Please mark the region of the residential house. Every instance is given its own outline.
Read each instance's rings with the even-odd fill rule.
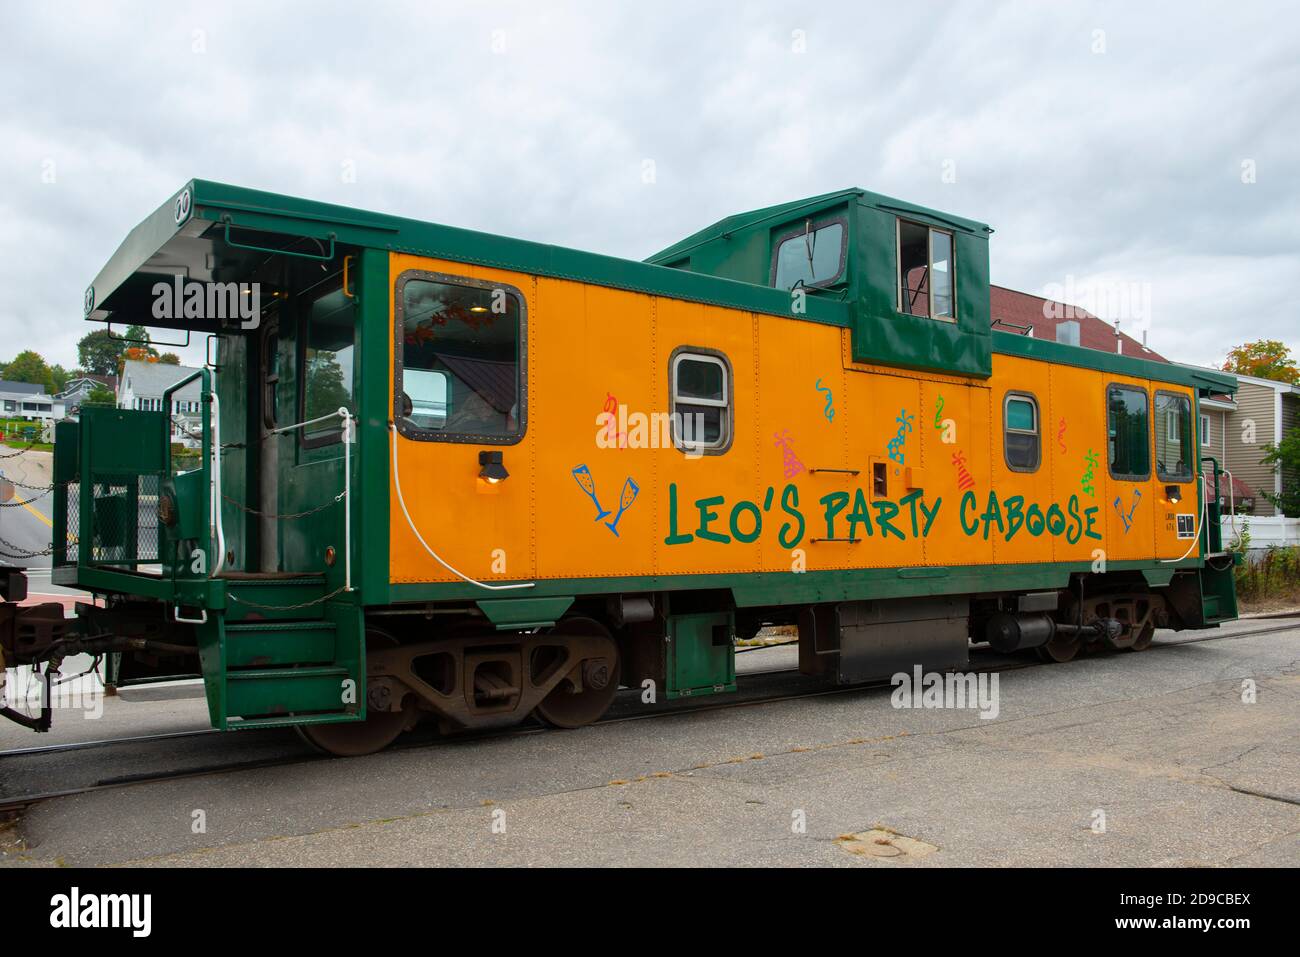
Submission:
[[[1224,415],[1222,448],[1225,467],[1254,492],[1282,493],[1284,479],[1293,482],[1298,478],[1294,475],[1284,476],[1279,467],[1261,464],[1265,446],[1277,443],[1286,432],[1300,425],[1300,385],[1237,374],[1239,386],[1235,399],[1236,408]],[[1257,493],[1252,514],[1266,516],[1278,514],[1273,505]]]
[[[125,360],[117,388],[117,404],[119,408],[149,411],[170,411],[172,419],[172,442],[196,449],[201,443],[201,387],[197,379],[171,395],[171,409],[164,410],[163,393],[173,385],[199,369],[189,367],[137,360]]]
[[[41,385],[14,381],[0,380],[0,416],[7,419],[17,419],[46,422],[64,418],[64,402],[46,393]]]
[[[97,387],[106,389],[115,394],[117,390],[117,376],[87,373],[79,376],[69,379],[63,392],[59,393],[56,398],[63,400],[67,415],[74,415],[79,411],[82,404]]]
[[[1300,386],[1236,373],[1238,390],[1235,396],[1215,395],[1201,400],[1199,425],[1202,454],[1215,457],[1220,466],[1232,474],[1237,511],[1259,516],[1273,516],[1279,513],[1261,492],[1280,494],[1285,478],[1279,468],[1262,464],[1266,446],[1276,443],[1286,432],[1300,424]],[[1222,490],[1225,508],[1228,503],[1228,492]],[[1241,504],[1243,497],[1247,503],[1244,509]]]

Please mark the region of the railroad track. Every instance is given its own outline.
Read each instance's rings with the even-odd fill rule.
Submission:
[[[92,784],[0,799],[0,815],[10,816],[52,799],[136,785],[333,760],[333,756],[312,752],[305,745],[302,753],[157,772],[145,772],[99,780]],[[593,724],[606,725],[743,708],[802,699],[867,692],[892,686],[888,680],[831,688],[818,678],[796,678],[794,684],[806,683],[807,687],[770,694],[742,690],[724,699],[710,698],[694,701],[683,699],[651,709],[636,706],[636,710],[608,715]],[[389,752],[465,746],[482,742],[554,732],[551,728],[532,722],[509,728],[441,736],[429,728],[412,730],[391,746]],[[224,734],[212,728],[79,742],[0,751],[0,762],[16,758]],[[1232,640],[1294,630],[1300,614],[1292,613],[1257,617],[1249,620],[1282,620],[1288,623],[1226,634],[1212,634],[1153,644],[1143,654],[1204,642]],[[991,652],[972,655],[971,673],[1003,673],[1038,667],[1046,663],[1035,658],[1003,656]],[[746,685],[771,684],[798,673],[790,668],[745,673],[742,677]],[[613,708],[626,707],[640,694],[635,689],[622,693]],[[248,731],[244,735],[278,733]]]

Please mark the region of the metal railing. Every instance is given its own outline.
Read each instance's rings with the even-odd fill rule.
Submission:
[[[209,577],[217,577],[224,566],[226,547],[221,511],[221,474],[219,430],[220,405],[218,396],[211,383],[211,372],[206,369],[198,369],[175,383],[165,390],[162,397],[162,406],[167,411],[173,407],[172,395],[197,379],[201,380],[200,405],[210,405],[209,414],[201,416],[201,461],[210,465],[208,502],[206,510],[208,514],[209,536],[215,535],[215,552],[208,564]],[[165,459],[171,472],[171,420],[168,414],[168,428],[164,431]],[[210,538],[205,544],[212,546]]]

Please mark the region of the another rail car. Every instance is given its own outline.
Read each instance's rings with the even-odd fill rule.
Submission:
[[[85,317],[122,329],[133,322],[208,337],[209,365],[193,375],[202,386],[202,453],[187,459],[172,439],[171,410],[89,409],[56,429],[55,581],[103,595],[105,607],[80,606],[75,627],[23,627],[21,615],[3,632],[8,660],[52,665],[75,650],[116,653],[115,683],[201,673],[214,727],[297,726],[316,746],[341,755],[379,750],[427,712],[449,729],[510,724],[532,714],[566,728],[597,720],[622,683],[667,699],[734,690],[734,640],[771,623],[798,625],[800,669],[846,684],[909,670],[964,668],[972,639],[1065,661],[1087,646],[1143,649],[1156,627],[1205,628],[1236,616],[1231,560],[1220,544],[1216,490],[1203,488],[1196,408],[1202,395],[1234,391],[1233,377],[990,331],[987,226],[854,188],[729,218],[640,263],[194,180],[134,230],[86,292]]]

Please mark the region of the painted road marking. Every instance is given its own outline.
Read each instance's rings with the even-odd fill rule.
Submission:
[[[29,502],[21,502],[24,508],[43,522],[48,526],[52,528],[52,520],[38,510]]]

